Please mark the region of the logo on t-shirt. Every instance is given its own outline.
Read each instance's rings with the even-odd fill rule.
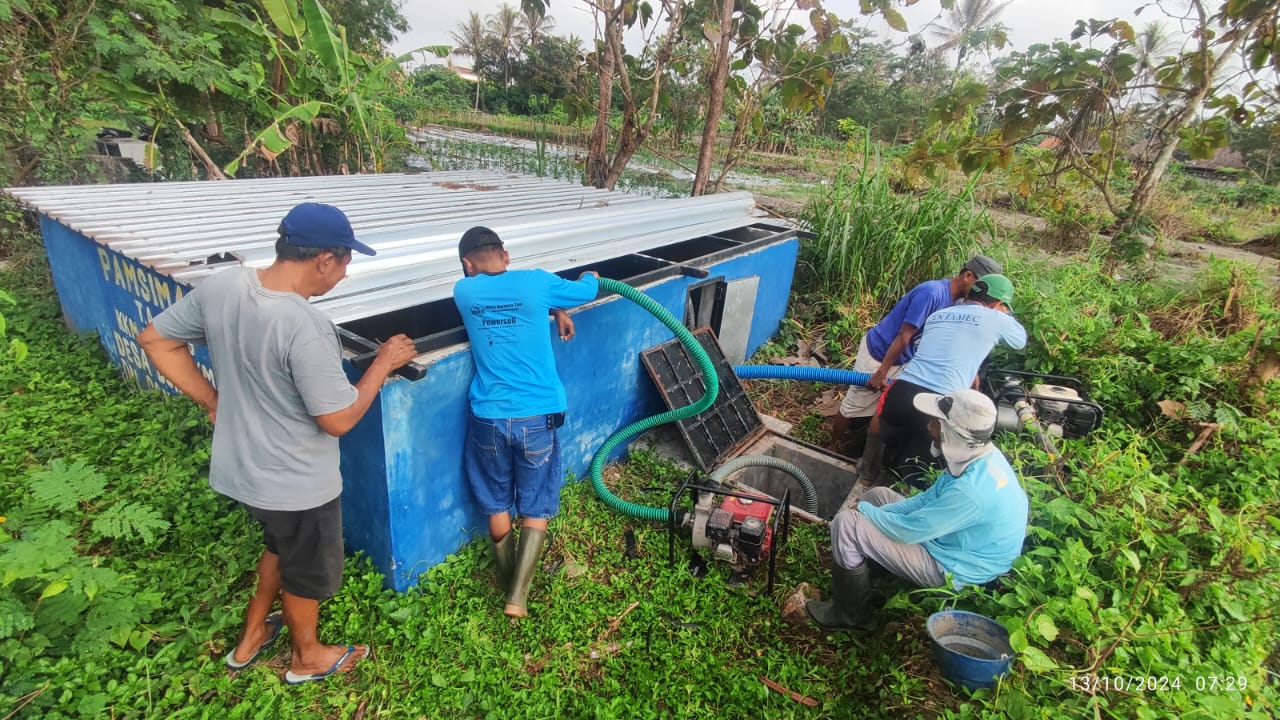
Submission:
[[[498,312],[517,311],[523,306],[521,301],[507,303],[486,305],[487,304],[476,303],[471,306],[470,311],[474,316],[479,316],[489,312]]]
[[[946,322],[959,323],[967,325],[976,326],[980,324],[980,318],[974,314],[966,312],[949,312],[944,310],[934,314],[931,319],[939,323]]]

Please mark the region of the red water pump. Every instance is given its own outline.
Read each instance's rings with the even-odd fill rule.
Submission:
[[[675,537],[678,530],[689,529],[693,554],[700,559],[702,551],[709,551],[711,558],[727,563],[734,569],[734,579],[743,580],[760,564],[768,564],[768,588],[771,592],[775,577],[777,553],[785,543],[789,529],[790,503],[788,490],[778,499],[758,493],[741,492],[709,481],[699,485],[697,473],[691,473],[673,495],[669,516],[669,561],[675,563]],[[682,498],[687,498],[692,507],[688,511],[680,508]]]

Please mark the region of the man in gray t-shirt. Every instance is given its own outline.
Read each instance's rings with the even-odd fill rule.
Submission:
[[[319,603],[340,588],[343,560],[338,437],[350,430],[370,407],[387,376],[417,355],[412,341],[402,334],[389,339],[358,383],[352,387],[343,369],[340,343],[332,322],[310,304],[309,298],[325,294],[344,278],[354,249],[371,256],[375,251],[356,240],[346,216],[333,206],[305,202],[292,209],[280,224],[275,263],[266,269],[236,268],[217,273],[155,318],[138,339],[156,369],[208,412],[214,428],[209,478],[212,489],[241,503],[263,527],[265,549],[257,566],[258,582],[238,645],[224,659],[233,671],[247,667],[275,641],[282,625],[289,628],[293,655],[285,680],[293,685],[347,671],[369,653],[366,646],[320,644],[316,635]],[[191,343],[208,345],[217,389],[199,372],[188,347]],[[283,613],[270,612],[279,597]]]

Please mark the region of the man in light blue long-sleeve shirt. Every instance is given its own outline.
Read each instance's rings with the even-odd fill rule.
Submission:
[[[915,396],[914,407],[932,418],[928,426],[935,450],[947,466],[930,489],[908,499],[885,487],[871,488],[854,507],[842,509],[831,522],[833,592],[831,601],[807,603],[806,610],[819,625],[828,629],[847,629],[865,625],[870,583],[866,560],[874,560],[889,571],[921,587],[943,586],[949,573],[956,585],[986,583],[1008,570],[1021,552],[1028,516],[1028,499],[1012,467],[990,440],[995,428],[996,410],[991,400],[975,390],[963,389],[944,395],[922,393]]]

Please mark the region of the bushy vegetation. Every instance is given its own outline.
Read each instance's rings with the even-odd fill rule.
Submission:
[[[95,133],[105,127],[119,128],[147,141],[144,164],[164,179],[191,179],[227,176],[270,176],[382,170],[398,159],[391,150],[403,147],[403,134],[380,99],[395,94],[394,60],[382,58],[385,42],[407,27],[395,0],[329,0],[229,0],[217,4],[136,0],[115,2],[27,0],[0,3],[0,18],[7,30],[0,38],[0,115],[6,118],[6,132],[0,142],[0,186],[100,181],[106,173],[91,155]]]
[[[804,580],[826,586],[824,529],[799,525],[781,567],[778,597],[728,585],[723,567],[700,581],[667,564],[665,532],[612,514],[580,482],[569,486],[528,622],[513,625],[500,614],[486,546],[473,544],[426,574],[420,588],[402,595],[382,590],[382,578],[361,558],[350,559],[345,589],[326,605],[321,632],[327,637],[372,644],[376,654],[353,674],[317,687],[285,688],[280,656],[235,676],[219,660],[234,642],[260,541],[247,516],[206,488],[209,425],[192,403],[130,389],[95,344],[66,333],[39,253],[29,237],[0,275],[17,303],[6,307],[7,331],[31,349],[23,363],[0,359],[0,515],[0,565],[0,709],[19,717],[546,717],[852,717],[942,716],[1027,717],[1270,717],[1280,707],[1275,650],[1280,583],[1274,562],[1280,513],[1280,392],[1276,388],[1277,313],[1270,289],[1241,269],[1215,264],[1194,287],[1163,287],[1143,277],[1120,281],[1104,270],[1101,250],[1062,262],[1007,260],[1018,287],[1019,314],[1034,339],[1025,353],[1004,360],[1035,370],[1080,376],[1109,414],[1103,429],[1084,440],[1065,441],[1057,464],[1024,438],[1003,435],[999,442],[1021,468],[1033,505],[1027,551],[998,590],[924,591],[885,581],[879,631],[829,636],[781,620],[777,604],[786,589]],[[938,678],[922,626],[927,614],[951,605],[995,616],[1009,627],[1021,656],[1015,672],[996,690],[970,698]],[[607,479],[624,497],[662,503],[680,472],[643,453]],[[761,676],[817,701],[812,708],[765,688]],[[846,288],[826,300],[853,305],[864,292]],[[1217,423],[1202,448],[1187,452],[1208,422]],[[929,272],[950,272],[963,251]],[[635,533],[638,556],[627,553],[627,531]]]
[[[799,286],[807,294],[840,302],[851,301],[864,318],[876,318],[913,286],[925,280],[954,274],[963,260],[994,240],[995,229],[985,210],[974,202],[972,186],[966,186],[958,195],[937,187],[916,195],[895,192],[891,170],[870,147],[870,143],[860,140],[860,158],[838,170],[833,179],[812,196],[801,217],[802,227],[816,236],[802,246]]]
[[[1069,441],[1062,464],[1051,463],[1028,443],[1013,444],[1033,499],[1029,550],[1015,566],[1013,587],[978,604],[982,611],[1002,617],[1020,645],[1025,638],[1024,665],[1042,672],[1019,676],[995,704],[1013,716],[1050,703],[1069,714],[1097,711],[1121,717],[1176,715],[1218,717],[1273,713],[1277,699],[1276,608],[1280,602],[1280,572],[1268,558],[1276,551],[1280,485],[1275,456],[1280,390],[1271,378],[1279,349],[1273,289],[1227,265],[1215,265],[1191,288],[1110,279],[1096,257],[1076,257],[1065,263],[1015,264],[1010,273],[1019,280],[1019,313],[1034,341],[1017,361],[1030,370],[1079,376],[1110,415],[1102,430],[1081,441]],[[1180,690],[1126,686],[1081,693],[1078,677],[1180,678]],[[1248,687],[1233,695],[1206,691],[1223,669],[1248,677]],[[1202,450],[1192,454],[1196,437],[1216,432]]]
[[[385,101],[399,122],[422,125],[446,112],[468,109],[472,86],[446,67],[429,66],[415,70],[401,87],[401,93],[388,96]]]

